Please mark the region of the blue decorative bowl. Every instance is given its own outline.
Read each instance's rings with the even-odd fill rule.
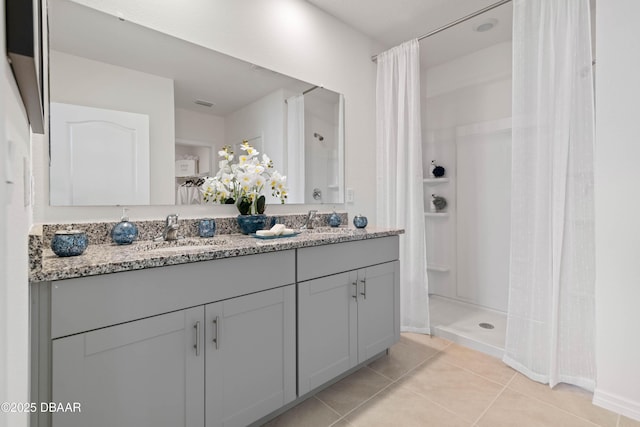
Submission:
[[[135,241],[138,235],[138,230],[137,226],[133,223],[126,221],[122,221],[114,226],[111,232],[111,237],[114,242],[119,245],[126,245],[130,244]]]
[[[355,215],[353,219],[353,223],[356,228],[360,228],[361,229],[366,227],[368,223],[367,217],[360,215]]]
[[[210,218],[206,218],[199,221],[198,226],[199,236],[205,238],[209,238],[215,235],[216,228],[216,224],[214,219]]]
[[[88,239],[86,234],[84,231],[76,230],[63,230],[56,232],[51,242],[51,248],[56,255],[63,257],[77,256],[82,254],[86,249],[88,245]]]
[[[328,224],[332,227],[336,227],[340,226],[341,222],[341,219],[339,215],[335,212],[334,212],[329,216],[328,220]]]
[[[267,216],[263,214],[258,214],[256,215],[237,215],[237,221],[239,226],[243,234],[251,234],[257,231],[265,228],[267,221]]]

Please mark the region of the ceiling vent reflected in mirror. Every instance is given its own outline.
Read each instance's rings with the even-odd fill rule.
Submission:
[[[200,99],[195,99],[194,102],[195,104],[206,107],[210,108],[214,106],[215,104],[215,103],[208,101]]]

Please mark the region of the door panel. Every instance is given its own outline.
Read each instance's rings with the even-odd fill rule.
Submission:
[[[202,426],[204,422],[204,354],[201,347],[199,357],[194,347],[198,330],[194,327],[199,321],[202,326],[203,312],[202,307],[171,313],[68,337],[54,340],[52,351],[52,402],[81,402],[81,413],[53,413],[52,426],[57,427],[92,426],[96,427],[121,426]],[[203,339],[203,331],[201,326],[199,340]]]
[[[304,282],[298,284],[298,389],[299,395],[303,395],[318,386],[334,378],[357,364],[357,327],[356,322],[357,308],[355,283],[357,277],[353,271]]]

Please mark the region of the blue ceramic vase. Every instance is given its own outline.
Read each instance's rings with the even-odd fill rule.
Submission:
[[[368,223],[367,217],[360,215],[356,215],[353,219],[353,223],[356,228],[362,229],[366,227]]]
[[[214,219],[210,218],[206,218],[199,221],[198,226],[199,236],[205,238],[214,237],[216,229],[216,224]]]
[[[82,254],[86,249],[88,245],[88,239],[86,233],[80,230],[73,230],[69,229],[67,230],[63,230],[56,232],[51,242],[51,248],[56,255],[62,257],[78,256]]]
[[[111,237],[114,242],[119,245],[127,245],[132,243],[136,239],[138,235],[138,231],[137,227],[134,223],[124,220],[114,226],[111,232]]]
[[[254,234],[257,230],[261,230],[265,228],[267,220],[267,216],[263,214],[258,214],[256,215],[237,215],[237,221],[239,226],[243,234]]]
[[[341,222],[341,219],[339,215],[335,212],[334,212],[329,216],[328,220],[328,224],[332,227],[336,227],[340,226]]]

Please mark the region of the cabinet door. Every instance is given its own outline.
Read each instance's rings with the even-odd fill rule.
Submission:
[[[307,281],[298,284],[298,392],[301,396],[344,372],[357,364],[357,315],[356,272],[347,272]]]
[[[400,339],[399,303],[399,262],[395,261],[366,268],[358,271],[358,362],[362,362],[374,356],[392,345]]]
[[[90,426],[95,427],[130,426],[168,426],[204,426],[204,387],[203,308],[199,307],[166,314],[54,340],[52,348],[52,402],[81,402],[81,413],[53,413],[52,426],[57,427]]]
[[[207,331],[206,336],[206,426],[245,426],[274,411],[295,399],[295,284],[232,299],[206,306]]]

